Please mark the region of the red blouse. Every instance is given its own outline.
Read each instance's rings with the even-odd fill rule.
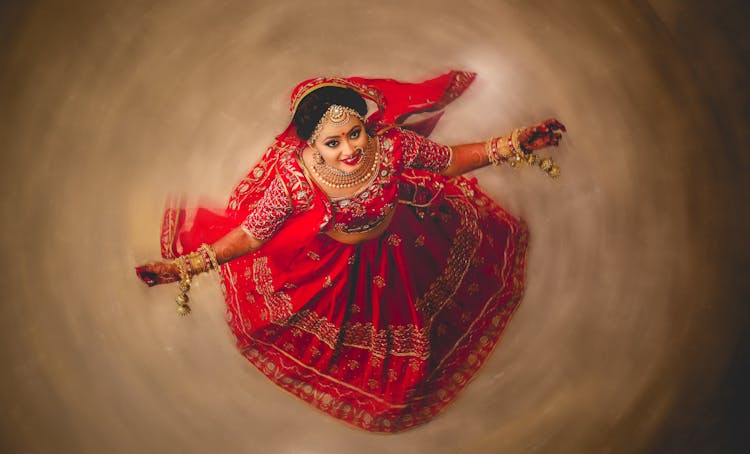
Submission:
[[[351,196],[338,198],[324,198],[329,212],[321,231],[330,229],[347,233],[359,233],[374,229],[389,215],[398,202],[398,180],[403,169],[412,168],[438,173],[450,165],[452,154],[451,148],[437,143],[410,131],[398,128],[392,128],[376,136],[377,149],[380,154],[380,165],[370,182]],[[314,189],[308,180],[299,178],[302,171],[296,159],[286,159],[278,177],[272,181],[261,200],[241,224],[243,231],[262,241],[266,241],[277,233],[287,219],[306,207],[299,200],[308,200]]]

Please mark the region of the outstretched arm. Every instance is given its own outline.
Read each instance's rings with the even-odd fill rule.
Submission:
[[[247,233],[242,227],[238,227],[211,245],[216,254],[216,258],[219,265],[252,252],[260,248],[265,243]],[[140,266],[136,267],[136,273],[140,279],[150,286],[179,281],[180,279],[180,273],[174,261],[150,261]]]
[[[268,187],[261,199],[240,226],[231,231],[212,245],[212,250],[219,265],[259,249],[268,240],[273,237],[293,211],[289,195],[280,178],[276,178]],[[175,262],[155,261],[136,268],[137,276],[149,286],[181,280],[179,270]],[[195,261],[196,269],[191,270],[190,275],[209,270],[214,265],[196,257]]]
[[[486,143],[471,143],[452,146],[453,156],[450,165],[440,173],[449,176],[456,176],[491,164]],[[566,132],[565,126],[557,120],[553,118],[531,127],[525,128],[519,133],[518,140],[520,145],[527,153],[550,146],[558,146],[563,134],[559,131]],[[497,151],[504,159],[510,156],[510,150],[506,147],[498,147]],[[501,138],[498,140],[507,140],[507,138]]]

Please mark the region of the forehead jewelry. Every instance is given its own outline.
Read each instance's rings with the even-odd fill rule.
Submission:
[[[308,142],[309,144],[313,144],[324,127],[328,124],[338,127],[346,124],[350,121],[350,117],[353,115],[361,121],[364,122],[363,117],[354,109],[344,106],[332,104],[326,111],[316,126]]]

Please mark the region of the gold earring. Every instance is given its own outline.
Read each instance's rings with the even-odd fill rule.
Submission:
[[[323,165],[325,162],[320,152],[316,149],[315,148],[313,155],[314,162],[319,165]]]

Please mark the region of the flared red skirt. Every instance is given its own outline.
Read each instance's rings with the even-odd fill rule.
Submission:
[[[242,354],[276,385],[332,416],[363,429],[376,432],[398,432],[426,422],[440,412],[475,375],[494,348],[521,299],[525,283],[525,259],[528,235],[525,223],[506,212],[466,178],[448,180],[456,189],[425,203],[401,200],[389,228],[379,237],[357,245],[346,245],[320,233],[304,246],[285,271],[273,270],[266,256],[255,254],[227,263],[222,268],[222,287],[227,305],[227,319]]]

